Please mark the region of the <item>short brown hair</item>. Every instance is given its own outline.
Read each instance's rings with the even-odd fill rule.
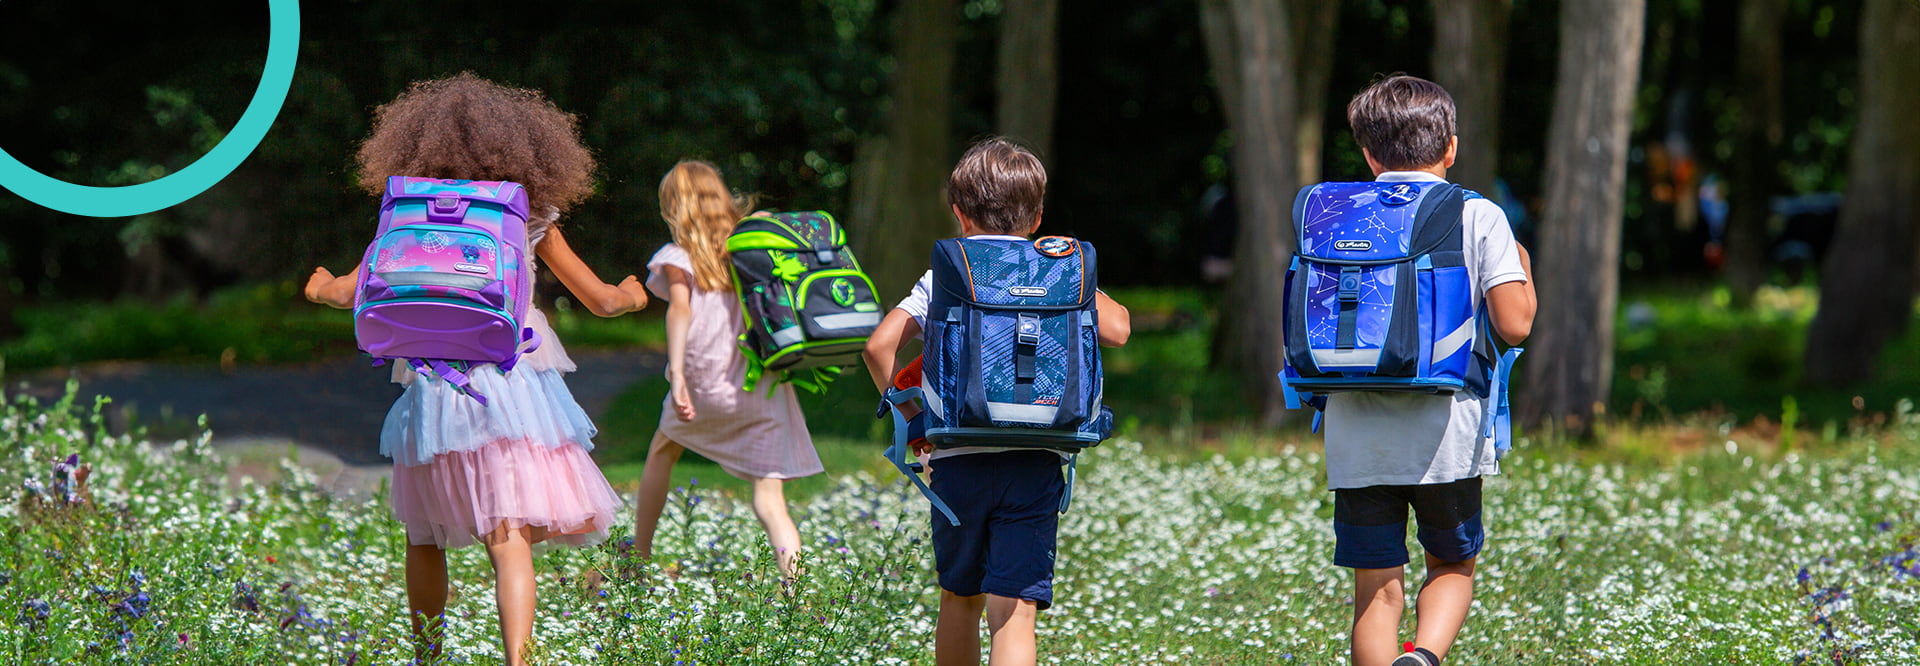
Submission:
[[[1439,85],[1418,77],[1396,74],[1374,82],[1353,97],[1347,108],[1348,119],[1355,139],[1381,166],[1391,170],[1412,170],[1436,165],[1444,160],[1450,141],[1455,134],[1455,105],[1449,93]]]
[[[962,156],[950,175],[946,192],[948,202],[983,230],[1003,234],[1024,233],[1043,211],[1047,177],[1046,171],[1038,158],[1025,148],[1004,138],[992,137],[974,144]]]
[[[371,133],[358,150],[359,185],[374,196],[384,193],[388,176],[511,181],[524,185],[537,218],[547,206],[563,212],[592,193],[595,159],[579,138],[577,117],[560,109],[538,91],[510,88],[465,72],[452,77],[412,83],[399,97],[375,109]]]

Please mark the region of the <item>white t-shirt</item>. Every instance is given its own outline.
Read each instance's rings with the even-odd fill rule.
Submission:
[[[897,304],[895,309],[904,311],[913,317],[921,332],[919,337],[924,340],[926,317],[930,304],[932,273],[929,269],[916,283],[907,297]],[[929,459],[934,460],[960,455],[1028,450],[1034,450],[1029,448],[1010,447],[974,446],[939,449],[932,452]],[[976,235],[968,238],[984,240],[1005,240],[1022,241],[1027,239],[1021,236],[1005,235]]]
[[[1330,489],[1357,488],[1382,485],[1429,485],[1500,473],[1493,442],[1481,436],[1486,403],[1467,391],[1445,395],[1352,392],[1329,395],[1324,422],[1328,483]],[[1478,197],[1467,199],[1463,210],[1464,262],[1475,285],[1472,302],[1477,309],[1486,292],[1497,285],[1528,279],[1505,213],[1493,202]],[[1424,172],[1388,172],[1378,175],[1378,182],[1443,181],[1440,177]]]

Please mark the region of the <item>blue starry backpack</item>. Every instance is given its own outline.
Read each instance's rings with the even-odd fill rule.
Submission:
[[[1481,436],[1493,439],[1500,455],[1510,448],[1510,411],[1506,387],[1512,366],[1522,349],[1497,350],[1486,306],[1477,302],[1474,282],[1465,261],[1464,201],[1480,195],[1446,182],[1373,182],[1321,183],[1301,189],[1292,209],[1297,249],[1285,278],[1282,332],[1285,364],[1280,380],[1288,408],[1324,407],[1326,394],[1348,391],[1450,393],[1467,390],[1489,404]]]
[[[936,448],[987,446],[1053,450],[1068,454],[1067,491],[1062,498],[1061,511],[1070,504],[1074,454],[1100,443],[1111,433],[1112,411],[1103,404],[1103,373],[1095,307],[1097,276],[1094,246],[1070,237],[1050,236],[1034,240],[966,238],[938,241],[932,254],[932,285],[925,327],[921,387],[888,392],[880,412],[895,414],[895,443],[886,454],[956,526],[957,518],[912,470],[906,445],[910,430],[924,429],[924,437]],[[917,398],[924,404],[924,425],[909,424],[899,413],[898,404]]]

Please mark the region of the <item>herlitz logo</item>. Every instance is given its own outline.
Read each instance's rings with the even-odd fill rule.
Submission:
[[[1333,248],[1338,251],[1366,251],[1371,249],[1373,243],[1369,240],[1359,239],[1343,239],[1334,242]]]
[[[1015,286],[1008,289],[1008,293],[1014,296],[1021,297],[1043,297],[1048,294],[1048,290],[1042,287],[1022,286]]]

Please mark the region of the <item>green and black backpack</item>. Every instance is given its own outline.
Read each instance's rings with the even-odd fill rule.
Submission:
[[[748,363],[746,390],[755,391],[764,373],[781,373],[780,379],[810,390],[820,390],[847,366],[857,363],[868,339],[883,317],[872,284],[849,249],[843,228],[825,211],[762,214],[742,219],[730,236],[727,245],[746,329],[739,342]]]

